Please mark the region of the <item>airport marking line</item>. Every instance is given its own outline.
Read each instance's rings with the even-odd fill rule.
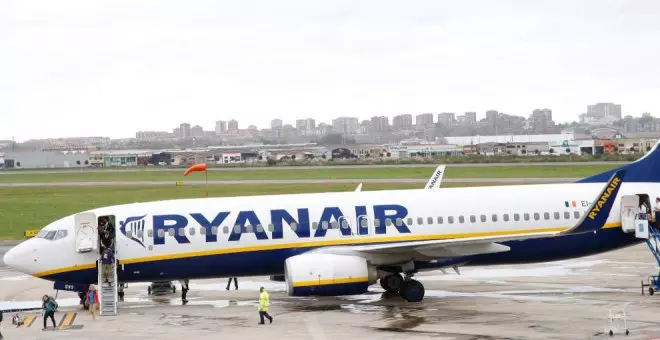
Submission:
[[[34,314],[27,314],[23,321],[23,324],[20,325],[16,328],[28,328],[33,324],[36,319],[36,315]]]
[[[355,245],[372,243],[376,243],[418,241],[427,241],[447,239],[458,239],[476,237],[501,236],[512,236],[546,232],[558,232],[566,230],[571,227],[556,227],[550,228],[491,232],[456,234],[420,235],[367,238],[319,241],[279,244],[274,244],[210,250],[175,254],[150,256],[130,259],[119,259],[120,264],[133,264],[154,261],[159,261],[206,256],[241,253],[244,252],[298,248],[344,245]],[[60,268],[31,274],[36,277],[43,277],[63,273],[96,268],[96,263],[90,263]],[[606,224],[602,229],[616,228],[621,226],[620,222]]]

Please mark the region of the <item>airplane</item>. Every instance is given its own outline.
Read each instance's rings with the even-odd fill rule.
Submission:
[[[425,294],[424,284],[414,278],[420,272],[463,266],[538,263],[582,257],[622,248],[643,242],[635,235],[638,204],[648,204],[649,193],[660,196],[660,151],[657,144],[638,161],[572,183],[448,188],[440,188],[430,183],[422,189],[335,192],[166,200],[101,207],[61,218],[45,226],[36,237],[23,242],[7,252],[3,261],[10,267],[33,276],[55,282],[85,285],[98,282],[97,218],[107,217],[116,222],[117,277],[120,283],[254,276],[284,277],[289,296],[335,296],[361,294],[378,281],[385,290],[412,302],[422,301]]]

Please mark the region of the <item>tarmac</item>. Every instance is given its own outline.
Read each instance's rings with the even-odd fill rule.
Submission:
[[[239,278],[239,290],[225,290],[226,279],[191,280],[188,305],[181,306],[179,291],[161,296],[147,295],[147,283],[129,284],[124,302],[120,303],[119,315],[93,318],[85,311],[79,309],[77,294],[69,292],[58,292],[59,309],[55,321],[70,324],[70,328],[42,331],[42,319],[38,312],[30,327],[21,328],[11,325],[11,313],[5,315],[2,331],[6,339],[194,339],[342,339],[516,339],[609,339],[608,312],[625,310],[629,336],[622,335],[626,328],[622,322],[613,326],[616,338],[639,339],[660,338],[660,297],[641,293],[641,281],[658,272],[657,264],[644,243],[636,246],[594,256],[558,262],[511,266],[471,267],[460,268],[460,275],[450,270],[445,274],[440,271],[427,272],[416,276],[426,287],[426,299],[420,303],[408,303],[395,296],[389,296],[376,284],[367,293],[355,296],[313,298],[296,298],[286,296],[285,283],[269,281],[266,277]],[[52,283],[20,274],[0,265],[0,309],[37,304],[43,294],[54,294]],[[264,286],[270,293],[273,324],[257,325],[258,286]],[[0,245],[0,259],[10,245]]]
[[[218,180],[202,181],[196,180],[183,182],[188,185],[201,185],[205,184],[218,185],[273,184],[309,184],[350,183],[354,184],[361,183],[427,183],[429,179],[395,178],[388,179],[318,179],[286,180]],[[152,186],[175,185],[176,181],[94,181],[92,182],[23,182],[0,183],[0,187],[57,187],[86,186]],[[581,178],[449,178],[442,181],[449,183],[557,183],[566,183],[575,182]]]

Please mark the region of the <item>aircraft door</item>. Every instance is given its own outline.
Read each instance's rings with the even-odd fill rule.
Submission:
[[[95,213],[81,213],[74,216],[75,228],[75,241],[76,251],[80,253],[85,253],[93,251],[97,249],[98,241],[98,225]]]
[[[639,212],[639,208],[640,200],[638,195],[626,195],[621,197],[621,218],[622,228],[624,232],[628,233],[635,232],[636,228],[636,220]]]

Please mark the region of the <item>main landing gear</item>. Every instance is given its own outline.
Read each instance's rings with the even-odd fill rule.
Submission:
[[[397,293],[404,299],[409,302],[419,302],[423,299],[425,292],[424,286],[419,281],[412,279],[412,275],[405,274],[405,278],[400,274],[391,274],[384,277],[379,280],[382,288],[391,293]]]

